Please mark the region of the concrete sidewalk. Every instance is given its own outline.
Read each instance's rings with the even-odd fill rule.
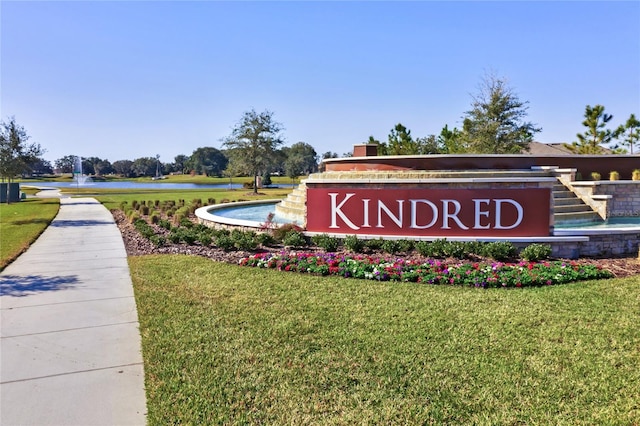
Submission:
[[[1,345],[0,352],[0,425],[142,425],[146,423],[146,401],[144,389],[144,374],[137,311],[122,237],[109,211],[93,198],[62,198],[59,213],[51,224],[30,248],[0,274]]]

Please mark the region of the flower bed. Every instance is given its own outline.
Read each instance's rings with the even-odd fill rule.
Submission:
[[[431,284],[458,285],[485,288],[501,288],[542,286],[568,283],[582,280],[612,278],[613,274],[597,266],[564,261],[530,262],[509,263],[497,262],[453,262],[430,259],[425,262],[401,259],[362,255],[342,255],[331,253],[304,253],[283,252],[279,253],[260,253],[243,258],[239,261],[239,265],[326,276],[327,275],[384,281],[394,281],[415,282]]]

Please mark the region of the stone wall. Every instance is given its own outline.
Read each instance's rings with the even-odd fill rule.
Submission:
[[[599,211],[605,218],[612,217],[635,217],[640,216],[640,181],[596,181],[594,182],[572,182],[571,184],[575,193],[583,199],[588,198],[600,205]]]

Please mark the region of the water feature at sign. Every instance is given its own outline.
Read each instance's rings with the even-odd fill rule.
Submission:
[[[261,200],[259,201],[253,201],[233,203],[229,203],[202,207],[196,211],[196,216],[203,218],[205,221],[217,223],[230,226],[237,226],[249,228],[262,228],[270,219],[271,225],[278,226],[288,223],[295,223],[295,221],[286,218],[277,214],[274,206],[282,200]]]
[[[74,184],[79,185],[83,185],[90,184],[93,182],[91,178],[83,173],[82,162],[82,158],[76,155],[73,170],[73,178]]]
[[[353,157],[323,160],[323,171],[311,175],[276,205],[257,206],[255,201],[202,207],[195,212],[200,223],[219,228],[264,228],[265,216],[273,210],[286,220],[277,223],[293,222],[302,227],[307,236],[327,234],[341,239],[352,234],[364,239],[376,238],[426,240],[446,239],[468,241],[510,241],[519,248],[535,243],[550,244],[554,258],[565,258],[637,255],[640,242],[640,223],[625,212],[640,212],[640,203],[635,196],[640,190],[640,183],[632,181],[606,182],[576,181],[577,169],[547,165],[550,159],[546,157],[485,155],[482,160],[494,163],[473,164],[468,156],[378,156],[360,152],[356,145]],[[599,156],[589,160],[621,167],[626,158]],[[592,163],[580,163],[581,156],[570,156],[584,169],[593,167]],[[565,159],[553,157],[559,164]]]

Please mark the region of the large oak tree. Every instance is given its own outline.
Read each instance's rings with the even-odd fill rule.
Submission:
[[[271,167],[277,157],[276,151],[278,147],[284,143],[279,134],[283,129],[282,125],[273,119],[273,113],[269,111],[259,113],[253,110],[245,112],[241,119],[232,130],[231,135],[224,140],[224,146],[230,150],[232,168],[239,170],[254,177],[253,191],[257,194],[257,177],[261,175]]]

